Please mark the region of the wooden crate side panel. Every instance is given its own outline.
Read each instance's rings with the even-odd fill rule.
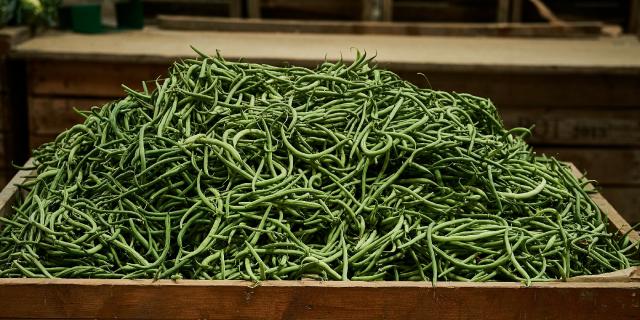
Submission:
[[[420,319],[428,318],[457,319],[630,319],[640,314],[640,283],[614,283],[586,284],[563,283],[525,288],[517,284],[506,283],[465,285],[441,284],[434,288],[429,284],[370,283],[318,282],[266,282],[254,289],[247,282],[203,281],[199,284],[189,281],[173,284],[163,281],[156,283],[141,281],[134,285],[126,281],[88,282],[84,280],[64,281],[8,281],[0,281],[0,318],[22,317],[53,318],[202,319],[226,319],[230,318],[259,319]]]
[[[76,96],[85,97],[118,97],[126,95],[120,84],[124,84],[133,89],[142,90],[141,82],[166,76],[168,65],[162,64],[116,63],[107,63],[80,61],[57,61],[53,63],[49,61],[35,60],[29,62],[28,69],[29,95],[38,95]],[[154,84],[148,83],[149,89],[153,88]]]
[[[560,160],[573,163],[591,179],[596,180],[599,185],[607,186],[612,185],[619,186],[623,185],[628,186],[640,186],[640,148],[600,148],[588,147],[584,148],[574,147],[564,147],[534,146],[534,151],[538,154],[544,154],[555,157]]]
[[[534,144],[575,146],[580,145],[592,146],[596,145],[607,146],[640,146],[640,109],[635,110],[629,109],[593,109],[535,108],[518,109],[512,108],[499,108],[499,112],[507,127],[529,127],[535,124],[532,137],[528,140]]]

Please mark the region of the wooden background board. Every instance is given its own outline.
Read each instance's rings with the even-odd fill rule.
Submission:
[[[95,98],[89,99],[85,98],[75,99],[47,98],[40,98],[34,97],[29,99],[29,125],[31,134],[42,136],[55,136],[75,124],[83,122],[84,118],[74,110],[89,110],[96,105],[100,107],[112,99],[101,99]]]
[[[530,127],[535,124],[532,137],[528,140],[534,144],[559,145],[614,146],[640,146],[640,109],[585,108],[580,110],[553,108],[529,108],[525,109],[501,108],[500,113],[507,127]]]
[[[486,283],[482,284],[440,283],[434,288],[428,283],[364,282],[267,281],[254,288],[248,282],[234,281],[178,281],[162,280],[157,282],[126,280],[69,280],[1,279],[0,284],[0,318],[19,318],[26,317],[47,319],[60,318],[71,319],[86,318],[165,319],[227,319],[232,318],[255,319],[506,319],[631,319],[640,314],[640,283],[571,283],[535,284],[527,288],[515,283]]]
[[[592,147],[587,148],[577,147],[547,146],[535,146],[534,151],[538,154],[545,154],[556,158],[562,161],[568,161],[573,163],[582,170],[586,171],[586,175],[590,178],[597,180],[599,184],[608,186],[625,187],[636,187],[640,186],[640,149],[636,148],[626,148]],[[626,170],[619,169],[624,167]]]
[[[153,80],[162,77],[166,77],[169,63],[150,64],[133,62],[127,63],[97,63],[93,61],[57,61],[53,63],[49,60],[33,60],[28,63],[27,69],[28,79],[28,95],[34,95],[88,97],[104,97],[108,98],[124,96],[124,92],[120,84],[124,84],[133,89],[142,90],[141,81]],[[153,84],[149,82],[150,88],[154,88]]]
[[[508,108],[521,109],[533,107],[547,107],[580,108],[591,107],[599,109],[612,108],[635,108],[640,106],[640,96],[636,93],[640,85],[640,67],[638,75],[587,74],[571,72],[558,72],[552,75],[541,73],[499,72],[494,70],[473,72],[447,71],[418,66],[410,71],[390,68],[404,78],[422,87],[431,87],[439,90],[465,92],[490,98],[500,108]],[[134,61],[130,62],[71,61],[30,58],[27,72],[29,76],[29,94],[42,95],[112,97],[123,96],[121,82],[132,88],[140,88],[140,82],[166,76],[170,62],[143,63]],[[426,79],[417,73],[426,74]],[[382,63],[382,67],[391,67]],[[284,64],[282,59],[278,64]]]
[[[498,108],[510,108],[523,110],[534,107],[539,108],[596,108],[600,109],[615,108],[640,108],[640,96],[636,94],[640,84],[640,74],[585,73],[578,71],[559,71],[549,74],[542,69],[536,71],[522,72],[514,70],[480,70],[456,71],[454,67],[450,70],[442,70],[435,68],[417,66],[412,71],[405,71],[401,69],[394,69],[382,63],[381,65],[397,72],[401,77],[417,84],[422,87],[431,87],[438,90],[464,92],[490,98]]]
[[[157,18],[158,26],[163,29],[172,30],[198,30],[244,32],[273,32],[296,33],[347,34],[376,34],[426,36],[483,36],[506,37],[537,37],[556,38],[597,37],[601,35],[602,24],[598,22],[581,22],[556,25],[545,23],[456,23],[356,21],[318,20],[255,19],[166,15],[162,15]]]

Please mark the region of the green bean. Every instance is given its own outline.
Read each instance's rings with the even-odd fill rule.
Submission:
[[[506,129],[492,101],[471,95],[420,88],[373,64],[372,59],[358,52],[352,64],[325,62],[313,69],[227,61],[219,54],[211,56],[195,50],[200,57],[174,63],[167,76],[156,81],[155,91],[144,84],[142,93],[123,86],[126,97],[82,113],[84,121],[33,151],[35,173],[20,188],[24,190],[10,217],[0,217],[0,277],[28,277],[196,279],[294,280],[304,278],[324,280],[491,281],[553,281],[579,275],[596,274],[638,265],[639,245],[608,231],[607,221],[590,197],[586,181],[574,178],[566,166],[552,158],[537,156],[523,139],[535,133],[523,128]]]

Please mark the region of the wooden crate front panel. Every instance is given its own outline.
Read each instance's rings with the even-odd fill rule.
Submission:
[[[231,318],[254,319],[426,319],[631,319],[640,314],[640,283],[571,283],[535,284],[528,288],[516,283],[485,283],[481,284],[441,283],[433,288],[430,283],[364,282],[333,282],[267,281],[254,288],[251,283],[239,281],[169,281],[85,280],[2,279],[0,285],[0,318],[63,318],[68,319],[93,318],[160,319],[227,319]]]

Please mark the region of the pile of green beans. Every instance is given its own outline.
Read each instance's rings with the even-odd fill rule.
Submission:
[[[586,181],[578,181],[563,164],[550,157],[537,156],[523,139],[530,131],[522,128],[506,130],[491,101],[471,95],[420,88],[377,66],[372,59],[358,53],[354,62],[324,62],[314,69],[225,61],[219,54],[211,56],[198,52],[199,58],[176,61],[167,78],[143,83],[141,92],[124,87],[128,97],[82,113],[87,119],[34,151],[36,175],[21,187],[27,190],[10,217],[0,219],[0,277],[204,279],[240,279],[256,281],[274,279],[373,280],[546,281],[619,270],[637,264],[638,245],[607,230],[607,222],[584,188]]]

